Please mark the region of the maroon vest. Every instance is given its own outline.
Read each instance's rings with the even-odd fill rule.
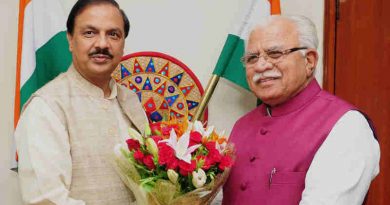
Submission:
[[[224,189],[223,205],[237,204],[286,205],[297,205],[301,199],[301,195],[305,186],[305,177],[314,156],[317,151],[341,116],[355,107],[326,92],[322,91],[316,80],[312,80],[306,88],[296,96],[280,106],[272,108],[271,113],[272,117],[267,114],[267,110],[264,104],[255,109],[238,120],[231,133],[231,140],[236,146],[236,160]]]

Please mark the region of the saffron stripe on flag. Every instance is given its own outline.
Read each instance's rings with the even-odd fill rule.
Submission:
[[[270,11],[271,15],[280,15],[281,13],[280,0],[269,0],[270,4]]]
[[[26,5],[32,0],[20,0],[19,6],[18,35],[17,57],[16,74],[15,94],[14,113],[14,128],[16,128],[20,113],[20,86],[21,66],[22,49],[23,45],[23,34],[24,20],[24,16]]]

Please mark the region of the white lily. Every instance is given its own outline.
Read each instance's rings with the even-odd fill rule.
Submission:
[[[146,124],[144,130],[145,137],[146,136],[150,136],[151,134],[151,129],[149,124]]]
[[[199,132],[202,136],[207,138],[207,136],[208,138],[213,131],[214,129],[214,126],[210,126],[205,129],[200,121],[195,121],[193,124],[193,130]]]
[[[175,151],[175,155],[177,158],[182,160],[190,164],[191,162],[191,153],[196,150],[199,146],[202,146],[200,144],[189,147],[190,136],[190,132],[186,131],[177,141],[177,136],[174,130],[173,128],[170,133],[170,135],[169,139],[159,141],[162,142],[167,142],[167,145],[171,147]]]
[[[178,173],[171,169],[168,169],[167,172],[168,177],[170,181],[174,184],[178,183],[177,182],[178,177]]]
[[[193,176],[192,181],[193,185],[197,188],[203,187],[206,182],[207,177],[206,174],[203,169],[198,169],[197,171],[193,171],[192,174],[192,178]]]
[[[216,149],[222,154],[226,148],[227,144],[228,137],[225,137],[225,141],[220,144],[218,143],[220,142],[216,142]],[[222,131],[222,133],[218,136],[224,136],[225,132],[226,131]]]
[[[223,144],[216,143],[216,148],[219,152],[220,153],[222,154],[226,148],[227,144],[226,142],[221,143]]]
[[[145,142],[147,149],[149,152],[150,153],[156,158],[157,158],[158,154],[158,149],[157,145],[154,140],[150,137],[148,138],[147,138]]]
[[[144,139],[140,133],[134,129],[130,127],[128,130],[129,137],[131,138],[139,141],[139,143],[143,145],[144,143]]]

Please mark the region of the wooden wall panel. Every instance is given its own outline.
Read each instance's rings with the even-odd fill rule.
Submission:
[[[324,53],[326,65],[324,73],[329,74],[324,76],[324,88],[355,105],[369,115],[377,129],[381,148],[380,174],[375,180],[371,186],[368,198],[367,204],[372,205],[386,205],[390,203],[390,87],[390,1],[386,0],[344,0],[340,2],[339,13],[339,19],[335,21],[331,20],[336,18],[336,0],[326,1],[325,21],[325,35],[330,37],[325,39]]]

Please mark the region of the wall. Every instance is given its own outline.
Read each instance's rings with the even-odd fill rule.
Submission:
[[[209,78],[225,41],[226,35],[240,10],[245,6],[248,0],[233,0],[229,1],[221,0],[194,0],[190,1],[170,0],[159,1],[155,0],[117,0],[124,9],[131,20],[131,32],[126,41],[126,53],[150,50],[162,52],[179,59],[194,71],[205,88]],[[0,20],[2,27],[0,31],[0,91],[2,98],[0,105],[0,205],[17,205],[21,203],[16,174],[8,169],[14,154],[11,149],[13,128],[13,110],[15,75],[17,31],[18,0],[0,0]],[[209,123],[214,125],[220,130],[224,129],[229,133],[231,128],[238,117],[255,107],[255,99],[250,93],[239,88],[226,80],[222,79],[219,84],[209,106]],[[306,15],[314,20],[319,31],[321,49],[322,51],[323,1],[301,0],[281,0],[282,8],[282,13],[294,13]],[[65,9],[70,9],[75,0],[62,1]],[[316,79],[322,80],[322,66],[317,69]]]
[[[0,32],[0,93],[1,97],[0,108],[0,205],[16,205],[21,204],[21,198],[19,194],[19,186],[18,188],[16,173],[9,170],[11,159],[14,155],[12,150],[10,148],[13,143],[12,139],[13,127],[13,112],[14,92],[15,76],[16,54],[17,30],[18,6],[18,1],[14,0],[2,0],[0,3],[0,23],[1,27]]]

